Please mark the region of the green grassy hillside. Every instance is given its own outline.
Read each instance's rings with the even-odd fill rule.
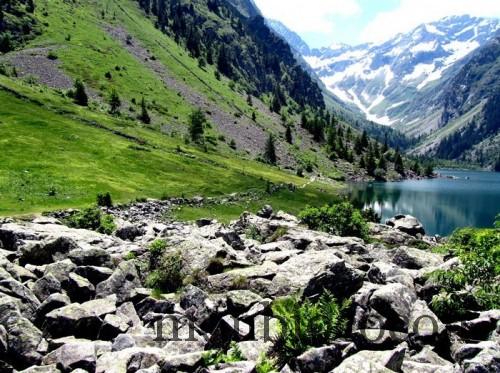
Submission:
[[[185,146],[182,140],[160,135],[151,129],[138,127],[125,121],[76,107],[68,100],[40,88],[14,84],[0,76],[0,127],[3,135],[0,141],[0,215],[30,213],[59,208],[84,206],[93,203],[98,192],[110,191],[116,201],[126,201],[137,198],[148,197],[210,195],[215,196],[254,189],[264,191],[268,182],[305,184],[306,180],[256,162],[214,153],[206,153],[196,147]],[[297,190],[297,198],[308,196],[308,202],[328,200],[336,191],[336,187],[316,184]],[[13,87],[17,90],[15,95],[10,91]]]
[[[265,201],[294,213],[307,204],[321,204],[336,197],[341,185],[333,180],[348,177],[365,177],[368,171],[359,166],[364,163],[375,167],[382,147],[371,140],[353,152],[362,135],[323,110],[306,105],[305,109],[287,94],[279,114],[270,110],[277,92],[248,92],[248,81],[237,78],[230,79],[221,74],[217,64],[203,63],[187,51],[185,42],[155,28],[155,16],[146,14],[135,0],[81,0],[70,2],[59,0],[37,1],[33,16],[41,34],[30,40],[19,40],[18,48],[0,56],[0,192],[0,215],[25,214],[62,208],[86,206],[94,202],[97,193],[110,191],[115,201],[123,202],[146,197],[209,195],[218,196],[238,192],[254,191],[258,198],[241,202],[239,208],[255,209]],[[245,35],[233,13],[210,14],[200,1],[193,9],[204,14],[205,23],[216,22],[218,32],[228,31],[234,39],[237,29],[248,40],[258,36]],[[201,144],[192,143],[188,131],[189,115],[200,108],[208,120]],[[76,105],[70,94],[75,80],[81,80],[89,96],[88,108]],[[227,217],[235,215],[235,205],[198,212],[185,209],[178,213],[186,218],[202,213]],[[270,135],[274,137],[278,161],[275,167],[261,161]],[[282,190],[271,195],[265,193],[269,184],[291,183],[297,187],[297,191]],[[387,173],[394,176],[394,153],[389,150],[386,154]],[[110,114],[110,96],[115,92],[119,97],[118,113]],[[139,121],[142,99],[151,118],[150,124]],[[267,38],[264,30],[257,38]],[[288,84],[295,78],[284,76]]]

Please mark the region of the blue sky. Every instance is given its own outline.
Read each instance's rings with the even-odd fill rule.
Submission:
[[[312,47],[328,46],[340,42],[354,45],[366,42],[377,42],[386,40],[400,32],[407,32],[422,23],[435,21],[446,16],[468,14],[475,16],[500,17],[500,0],[495,0],[254,0],[266,17],[279,20],[302,37]]]

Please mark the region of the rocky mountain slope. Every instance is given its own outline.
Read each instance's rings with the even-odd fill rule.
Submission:
[[[246,213],[227,226],[205,219],[190,224],[157,220],[151,212],[173,206],[167,201],[150,201],[105,211],[116,216],[119,228],[111,235],[65,227],[58,218],[44,217],[29,221],[1,219],[0,226],[0,369],[4,372],[71,372],[268,372],[281,370],[277,362],[264,355],[274,347],[280,332],[273,305],[279,297],[299,295],[306,304],[327,290],[337,298],[351,297],[348,315],[348,334],[327,344],[311,348],[289,361],[281,372],[359,372],[368,369],[379,372],[485,372],[498,370],[498,334],[499,310],[472,313],[464,322],[442,321],[429,308],[429,300],[439,289],[428,280],[427,274],[436,269],[455,268],[459,261],[430,251],[437,243],[434,238],[422,236],[423,228],[413,217],[390,221],[393,226],[374,224],[370,226],[372,244],[357,238],[340,237],[307,229],[293,216],[264,207],[257,215]],[[184,285],[175,295],[149,289],[151,267],[160,258],[171,258],[181,256],[178,272],[184,275]],[[140,224],[123,220],[127,217],[139,216]]]
[[[463,58],[489,41],[500,27],[500,22],[495,19],[476,18],[467,16],[457,17],[453,16],[435,22],[421,25],[407,34],[401,34],[381,44],[369,44],[350,47],[341,45],[312,52],[306,59],[315,69],[330,90],[345,101],[355,105],[366,114],[369,119],[385,125],[399,125],[403,128],[423,118],[424,113],[416,113],[415,102],[417,106],[421,96],[425,96],[429,90],[456,73],[468,61]]]
[[[359,110],[371,121],[390,126],[423,141],[413,149],[414,153],[476,163],[491,168],[497,160],[498,144],[498,126],[487,121],[489,109],[484,107],[486,102],[495,102],[495,96],[498,92],[498,76],[496,69],[498,55],[497,40],[498,20],[463,16],[459,17],[449,17],[437,22],[421,25],[411,32],[399,35],[382,44],[369,44],[356,46],[336,45],[318,50],[304,49],[301,40],[291,37],[292,32],[283,27],[274,29],[285,37],[292,46],[304,51],[304,56],[331,92],[353,108]]]

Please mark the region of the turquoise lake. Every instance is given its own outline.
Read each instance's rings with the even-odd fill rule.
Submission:
[[[400,182],[385,182],[355,183],[350,185],[350,195],[355,204],[365,207],[372,206],[382,217],[382,222],[397,214],[409,214],[415,216],[423,223],[427,234],[446,236],[453,232],[456,228],[468,226],[483,227],[491,227],[494,221],[495,216],[500,213],[500,173],[489,172],[454,170],[437,170],[443,177],[425,180],[408,180]]]

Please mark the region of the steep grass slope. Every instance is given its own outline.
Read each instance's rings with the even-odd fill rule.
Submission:
[[[271,133],[277,137],[278,154],[282,165],[292,167],[303,158],[313,158],[325,170],[333,174],[337,172],[322,150],[313,152],[311,136],[299,128],[294,133],[295,145],[286,144],[281,138],[285,130],[278,115],[271,113],[265,104],[255,97],[251,106],[247,101],[247,96],[226,78],[217,79],[213,66],[200,67],[197,60],[190,57],[183,48],[155,28],[134,1],[99,1],[85,0],[71,3],[57,0],[38,2],[35,14],[44,32],[23,48],[0,57],[6,76],[0,76],[0,126],[2,135],[0,141],[0,215],[28,213],[58,208],[84,206],[93,202],[97,192],[110,191],[117,202],[136,198],[190,195],[219,195],[256,189],[263,191],[269,183],[291,183],[301,187],[309,180],[253,160],[263,151],[265,141]],[[293,194],[299,203],[278,194],[269,198],[281,199],[282,208],[297,208],[306,203],[319,203],[331,199],[339,187],[315,182]],[[206,146],[196,146],[185,142],[189,114],[198,107],[203,108],[212,124],[206,128]],[[82,79],[90,96],[89,108],[79,107],[65,94],[76,78]],[[108,115],[108,98],[112,91],[118,92],[121,101],[120,116]],[[152,118],[152,124],[143,125],[137,119],[143,96]],[[237,150],[229,146],[232,139]],[[256,121],[251,120],[255,111]]]

